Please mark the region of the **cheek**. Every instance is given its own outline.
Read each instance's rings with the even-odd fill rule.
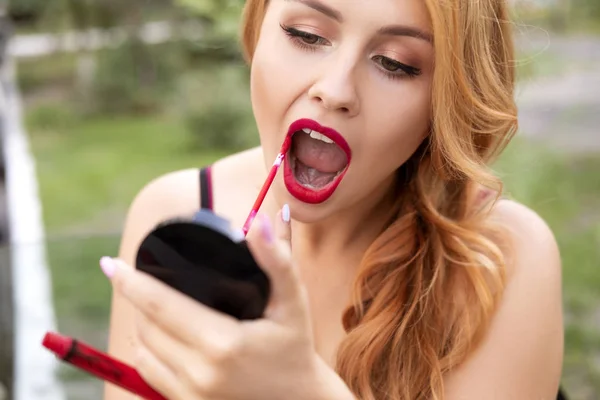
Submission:
[[[253,59],[251,73],[251,101],[254,114],[263,146],[270,135],[265,134],[273,129],[272,125],[274,121],[272,115],[276,110],[277,103],[275,98],[277,93],[273,90],[274,82],[279,78],[270,73],[273,69],[270,65],[270,60],[266,59],[262,53],[260,47],[258,47]],[[270,55],[266,54],[267,58]]]
[[[371,145],[370,157],[373,164],[378,164],[382,159],[386,159],[393,163],[390,168],[395,169],[401,166],[417,149],[429,131],[430,123],[431,96],[430,87],[427,82],[415,83],[409,82],[403,89],[383,97],[380,90],[378,100],[370,102],[371,113],[370,124],[373,138],[377,137],[376,145]],[[392,98],[397,100],[388,100]]]
[[[254,114],[261,138],[261,142],[270,152],[273,146],[279,146],[287,131],[287,127],[291,121],[286,118],[289,109],[297,97],[297,93],[301,92],[297,74],[281,52],[272,49],[282,47],[279,39],[271,37],[277,33],[265,32],[258,45],[252,62],[251,79],[251,97]]]

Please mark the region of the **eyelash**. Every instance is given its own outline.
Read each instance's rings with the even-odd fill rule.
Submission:
[[[378,63],[382,72],[390,79],[398,79],[406,77],[413,78],[421,74],[421,70],[417,68],[404,64],[384,56],[376,56],[371,58]],[[313,51],[317,51],[316,46],[325,45],[329,43],[327,40],[317,35],[313,34],[290,27],[280,23],[280,26],[293,43],[295,45],[304,50]],[[396,69],[393,71],[385,68],[381,63],[386,63],[391,64],[391,67]],[[309,40],[315,40],[315,43],[306,43],[307,38]]]

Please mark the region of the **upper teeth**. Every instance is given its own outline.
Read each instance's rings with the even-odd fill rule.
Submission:
[[[333,140],[332,140],[326,136],[316,131],[306,128],[301,129],[306,133],[310,135],[311,138],[322,141],[329,144],[333,143]]]

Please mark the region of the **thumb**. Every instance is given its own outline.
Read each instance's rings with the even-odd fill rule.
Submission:
[[[282,208],[277,214],[275,225],[275,236],[281,243],[281,245],[287,247],[291,255],[291,217],[289,205],[285,204]]]
[[[268,217],[261,214],[258,219],[259,225],[256,230],[252,229],[247,237],[249,247],[255,259],[268,276],[271,283],[271,291],[269,303],[265,317],[282,323],[300,328],[305,328],[308,320],[308,309],[305,292],[297,270],[293,265],[290,245],[291,233],[289,213],[289,207],[285,206],[279,212],[273,227]]]

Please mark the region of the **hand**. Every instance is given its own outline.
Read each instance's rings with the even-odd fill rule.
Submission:
[[[260,216],[247,238],[252,254],[271,280],[271,297],[263,319],[248,321],[241,321],[205,306],[178,292],[150,276],[128,266],[121,261],[103,257],[101,263],[103,271],[111,280],[115,289],[127,299],[137,311],[137,330],[140,343],[136,367],[147,382],[169,399],[235,400],[304,399],[353,399],[351,393],[338,375],[321,360],[314,350],[306,292],[292,263],[290,240],[289,208],[285,208],[285,222],[281,210],[278,214],[275,233],[267,216]]]

